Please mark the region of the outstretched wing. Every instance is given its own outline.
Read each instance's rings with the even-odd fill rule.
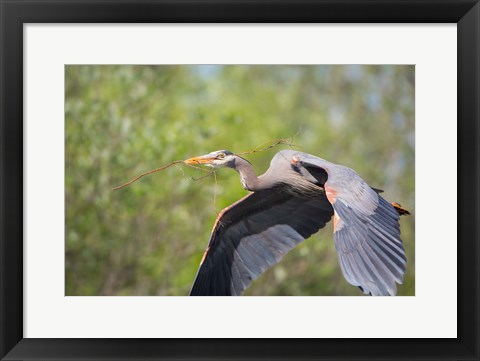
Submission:
[[[191,296],[210,295],[240,295],[247,286],[263,272],[281,260],[284,255],[301,242],[324,226],[331,218],[334,210],[319,187],[319,194],[314,196],[301,195],[286,191],[283,187],[278,186],[271,189],[252,193],[222,211],[216,221],[206,250],[190,293]]]
[[[399,215],[395,208],[370,187],[366,183],[358,174],[348,168],[330,163],[316,157],[307,154],[299,157],[299,163],[310,173],[318,172],[317,168],[324,169],[329,176],[323,184],[328,198],[334,209],[334,241],[342,271],[348,282],[361,288],[365,294],[378,295],[396,295],[396,283],[402,283],[406,267],[406,259],[404,247],[400,237]]]
[[[344,276],[351,284],[359,286],[365,294],[378,295],[396,295],[396,283],[402,283],[406,267],[406,259],[404,247],[400,238],[399,217],[398,212],[380,196],[378,198],[379,204],[371,215],[363,216],[358,214],[339,198],[334,204],[336,222],[335,223],[334,239],[340,263]]]

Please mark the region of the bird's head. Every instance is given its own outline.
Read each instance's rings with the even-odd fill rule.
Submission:
[[[235,160],[239,157],[229,151],[225,150],[218,150],[205,155],[200,156],[191,158],[184,161],[184,163],[188,164],[197,165],[206,165],[215,168],[222,168],[226,167],[235,168]]]

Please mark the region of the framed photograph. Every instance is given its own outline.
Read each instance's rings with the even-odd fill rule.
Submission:
[[[38,1],[34,3],[2,1],[1,196],[1,292],[0,353],[2,360],[33,359],[375,359],[478,359],[478,232],[479,34],[480,6],[477,1],[434,1],[428,2],[264,2],[248,3],[222,2]],[[187,296],[246,296],[244,297],[182,297]]]

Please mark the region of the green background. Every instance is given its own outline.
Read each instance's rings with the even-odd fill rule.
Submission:
[[[146,177],[121,190],[112,191],[112,187],[122,184],[143,172],[179,160],[221,149],[237,152],[247,151],[266,141],[294,136],[293,142],[300,150],[355,169],[371,186],[385,190],[384,197],[409,209],[413,215],[401,218],[401,229],[408,260],[404,284],[398,287],[398,295],[414,295],[415,285],[414,100],[414,66],[399,65],[371,66],[348,65],[344,66],[137,66],[69,65],[65,68],[65,126],[66,246],[65,263],[66,295],[188,295],[218,211],[245,195],[236,172],[226,169],[217,171],[217,184],[212,176],[201,180],[191,180],[206,173],[180,165]],[[361,291],[347,283],[341,273],[333,243],[332,224],[324,228],[286,255],[280,263],[266,272],[247,289],[245,295],[362,295]],[[246,156],[254,165],[259,175],[266,170],[272,157],[282,146],[267,151]]]

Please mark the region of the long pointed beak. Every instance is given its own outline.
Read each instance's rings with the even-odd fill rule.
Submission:
[[[213,162],[216,158],[212,157],[208,155],[204,155],[204,156],[195,157],[185,160],[184,161],[185,164],[212,164]]]

